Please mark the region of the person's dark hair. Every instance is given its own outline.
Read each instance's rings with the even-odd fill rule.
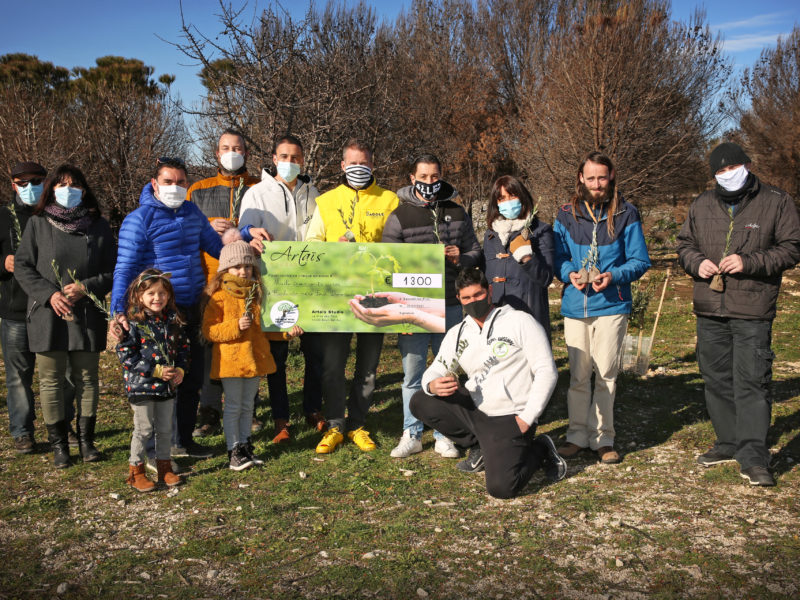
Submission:
[[[342,160],[346,159],[345,158],[345,154],[347,150],[352,149],[358,150],[365,153],[369,156],[370,161],[374,161],[374,155],[372,150],[369,145],[362,141],[356,138],[350,138],[346,143],[343,148],[342,155]]]
[[[440,160],[434,155],[430,153],[422,154],[417,157],[410,163],[409,170],[409,175],[415,175],[417,168],[419,164],[435,164],[441,175],[442,168]]]
[[[219,146],[219,141],[223,135],[231,135],[240,138],[244,150],[247,151],[247,142],[245,137],[242,132],[236,129],[232,128],[226,128],[220,135],[217,144],[217,149]]]
[[[580,178],[587,162],[603,165],[607,167],[610,176],[614,170],[614,165],[610,158],[606,155],[598,151],[593,151],[586,155],[579,167],[577,172],[575,194],[571,201],[573,215],[577,220],[577,213],[583,214],[583,185]],[[609,189],[608,191],[610,198],[607,211],[608,216],[607,221],[607,229],[609,236],[613,239],[615,236],[614,216],[618,210],[619,202],[616,186],[616,178],[609,180]]]
[[[100,212],[99,204],[88,183],[84,175],[80,169],[73,165],[64,163],[49,174],[45,182],[41,197],[34,210],[34,214],[39,215],[43,213],[45,207],[55,202],[55,186],[70,179],[72,187],[78,187],[84,190],[84,194],[81,200],[81,204],[93,215],[99,216]]]
[[[477,267],[473,267],[460,271],[455,280],[455,286],[457,294],[462,289],[477,284],[483,288],[488,290],[489,284],[483,272]]]
[[[493,223],[500,215],[498,205],[498,201],[504,188],[508,195],[519,198],[522,208],[518,219],[526,219],[533,208],[534,203],[529,192],[522,182],[516,177],[509,175],[505,175],[500,177],[495,181],[491,192],[490,201],[487,210],[487,226],[490,230]]]
[[[147,317],[146,310],[141,302],[141,296],[148,289],[159,282],[163,285],[168,294],[168,299],[167,304],[164,310],[173,312],[176,316],[176,321],[178,325],[183,325],[185,322],[175,302],[175,296],[173,287],[170,280],[170,275],[154,268],[147,268],[138,275],[131,283],[126,293],[127,303],[128,307],[126,313],[127,317],[130,321],[137,322],[144,321]]]
[[[284,143],[295,145],[299,147],[304,154],[304,149],[302,143],[298,137],[288,133],[276,139],[273,145],[271,154],[275,155],[278,146]]]
[[[182,158],[174,157],[162,157],[157,159],[156,164],[156,168],[152,178],[157,180],[161,171],[165,168],[170,168],[183,170],[188,179],[188,173],[186,165]]]

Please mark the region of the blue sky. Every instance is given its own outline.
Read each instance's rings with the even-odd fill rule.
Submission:
[[[0,54],[24,52],[65,67],[92,66],[97,57],[111,54],[140,59],[157,69],[155,75],[170,73],[177,76],[173,89],[179,93],[184,102],[190,104],[199,98],[203,90],[196,75],[199,67],[188,64],[188,59],[176,49],[161,39],[180,42],[180,0],[78,0],[70,3],[59,0],[37,0],[35,4],[36,13],[42,17],[36,22],[32,22],[31,4],[23,2],[4,2],[5,27],[0,39]],[[702,4],[688,0],[675,0],[672,6],[672,17],[677,20],[687,20],[698,6],[705,8],[712,29],[721,32],[725,39],[725,48],[740,68],[754,64],[764,46],[774,45],[777,35],[790,33],[795,23],[800,23],[800,4],[795,0],[708,0]],[[209,36],[216,35],[220,29],[217,17],[219,6],[217,0],[183,0],[185,19]],[[369,3],[382,16],[391,20],[411,2],[381,0]],[[251,15],[269,4],[266,0],[249,0],[245,14]],[[302,14],[308,3],[285,1],[285,6],[292,6],[291,12]]]

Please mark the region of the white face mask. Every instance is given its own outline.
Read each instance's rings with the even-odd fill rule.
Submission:
[[[299,164],[292,162],[277,161],[276,166],[276,170],[278,175],[286,182],[292,182],[299,174],[301,169]]]
[[[729,192],[734,192],[740,190],[744,186],[748,176],[748,171],[745,165],[740,165],[738,168],[726,171],[715,175],[715,178],[720,186]]]
[[[234,172],[239,170],[245,164],[245,159],[243,155],[237,152],[228,152],[220,155],[220,164],[225,170]]]
[[[158,188],[156,198],[166,206],[171,209],[178,209],[186,199],[187,189],[177,185],[159,185]]]

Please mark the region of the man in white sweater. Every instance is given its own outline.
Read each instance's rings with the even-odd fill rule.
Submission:
[[[537,420],[547,404],[557,382],[557,371],[545,330],[530,315],[507,306],[496,307],[491,304],[490,286],[480,269],[462,271],[456,280],[457,295],[466,315],[463,321],[448,331],[435,360],[422,376],[422,389],[411,398],[411,411],[416,417],[452,440],[458,447],[470,449],[468,458],[457,465],[460,470],[471,472],[485,471],[487,492],[494,497],[511,498],[520,493],[535,471],[541,467],[552,482],[564,479],[567,469],[566,462],[559,456],[551,439],[546,435],[534,437]],[[464,386],[460,385],[456,374],[460,369],[468,378]]]
[[[260,253],[269,241],[304,241],[308,224],[316,208],[316,199],[319,193],[308,177],[301,174],[304,164],[303,144],[297,137],[287,134],[277,139],[273,148],[274,177],[264,168],[261,182],[249,188],[242,199],[239,220],[239,225],[243,238]],[[322,355],[321,340],[318,333],[305,333],[301,338],[301,348],[305,361],[303,405],[306,421],[312,428],[323,432],[328,426],[321,412],[322,392]],[[271,352],[276,363],[276,371],[267,377],[273,419],[275,426],[273,443],[287,443],[291,439],[289,424],[290,419],[286,372],[289,348],[288,342],[270,341]]]

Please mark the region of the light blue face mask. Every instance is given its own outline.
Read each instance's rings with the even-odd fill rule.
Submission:
[[[17,195],[22,203],[29,206],[32,206],[37,204],[41,196],[43,189],[43,183],[35,185],[29,182],[27,185],[17,185]]]
[[[507,219],[514,219],[518,217],[521,211],[521,200],[514,198],[498,204],[498,209],[501,215]]]
[[[68,209],[78,206],[81,202],[83,194],[83,190],[79,188],[75,188],[67,186],[55,188],[54,193],[56,202],[61,206]]]
[[[293,162],[283,161],[278,161],[276,167],[278,175],[286,182],[292,182],[300,174],[301,168],[299,164]]]

